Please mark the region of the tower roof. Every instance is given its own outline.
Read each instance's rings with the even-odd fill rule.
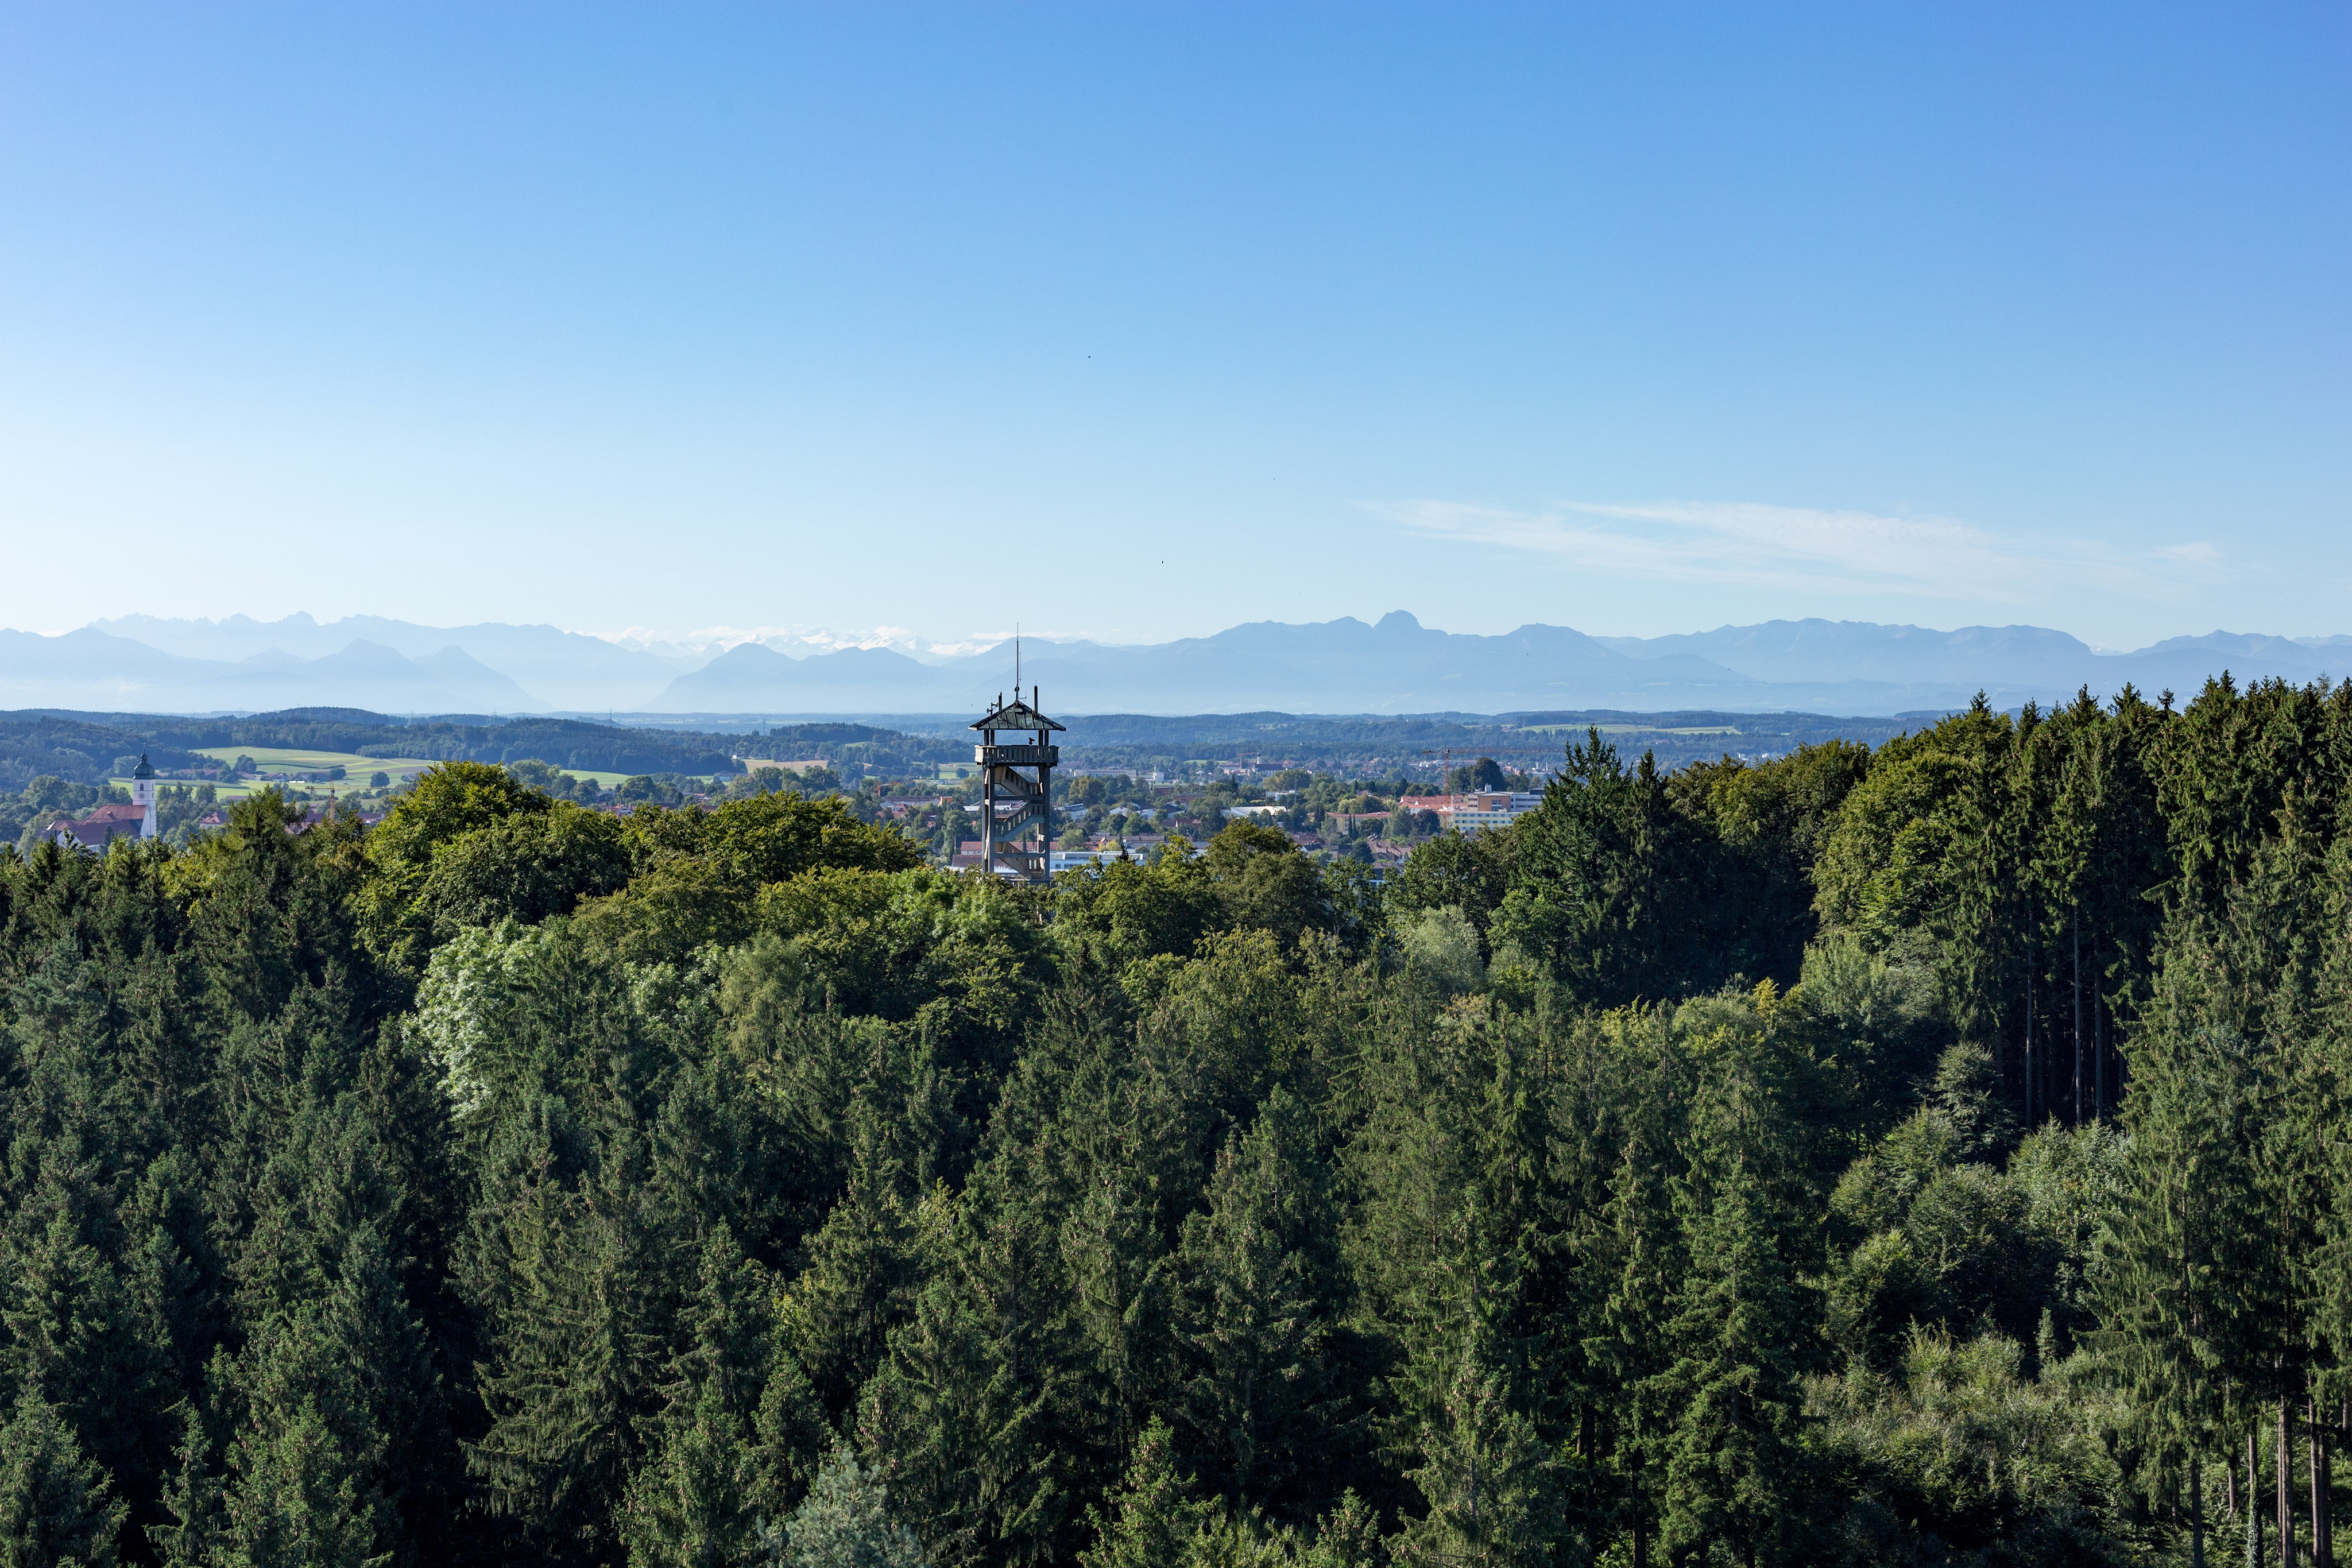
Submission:
[[[138,779],[151,779],[156,777],[154,770],[149,762],[146,755],[142,753],[136,769],[131,777]]]
[[[976,730],[1039,730],[1064,731],[1065,727],[1045,716],[1029,703],[1021,701],[1016,695],[1014,700],[1008,705],[1000,697],[997,706],[969,727]]]

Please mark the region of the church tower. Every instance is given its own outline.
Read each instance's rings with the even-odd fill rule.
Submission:
[[[1052,837],[1051,773],[1058,759],[1058,747],[1049,742],[1048,736],[1066,727],[1041,714],[1034,686],[1029,702],[1021,701],[1016,685],[1013,703],[1006,704],[1001,695],[992,710],[969,727],[982,733],[973,758],[982,770],[981,821],[983,866],[992,873],[1034,883],[1050,882]],[[1031,732],[1034,742],[998,744],[998,731]],[[1025,841],[1034,831],[1038,836],[1034,848]]]
[[[133,806],[140,808],[142,814],[139,835],[142,840],[153,840],[159,833],[156,806],[156,775],[146,756],[142,754],[139,764],[132,776],[131,789]]]

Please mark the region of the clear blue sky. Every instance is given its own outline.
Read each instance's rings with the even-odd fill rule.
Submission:
[[[1780,616],[2053,624],[2115,646],[2187,631],[2351,632],[2352,13],[2340,6],[911,5],[76,5],[11,3],[0,25],[0,624],[56,630],[100,615],[373,612],[426,621],[542,620],[579,628],[892,624],[946,638],[1011,623],[1129,641],[1404,607],[1449,630],[1498,631],[1529,620],[1642,634]]]

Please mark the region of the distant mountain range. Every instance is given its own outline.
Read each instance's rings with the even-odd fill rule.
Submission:
[[[1070,713],[1476,713],[1594,708],[1885,715],[1948,710],[1982,690],[1998,706],[2063,700],[2084,685],[2104,698],[2130,682],[2150,696],[2168,689],[2188,697],[2213,674],[2300,681],[2352,672],[2352,636],[2309,639],[2221,632],[2169,639],[2128,653],[2101,653],[2066,633],[2026,625],[1941,631],[1864,622],[1790,620],[1645,639],[1594,636],[1536,623],[1494,637],[1444,632],[1398,611],[1377,622],[1247,623],[1205,637],[1140,646],[1029,642],[1022,680],[1044,687],[1048,710]],[[877,635],[866,646],[825,633],[776,639],[839,649],[796,658],[761,640],[705,651],[634,645],[551,627],[493,623],[440,629],[371,616],[322,623],[299,614],[275,622],[124,617],[56,637],[0,630],[0,707],[192,713],[247,712],[333,705],[394,714],[625,713],[730,716],[898,715],[975,712],[1013,684],[1013,649],[1003,643],[976,653]]]
[[[362,642],[417,664],[454,649],[507,679],[495,709],[476,704],[457,710],[438,706],[426,696],[435,687],[430,675],[409,676],[386,666],[383,678],[417,695],[416,711],[513,712],[520,709],[573,711],[646,707],[680,674],[701,666],[704,657],[670,657],[625,647],[608,640],[543,625],[482,624],[442,629],[372,616],[355,616],[324,625],[299,613],[271,623],[236,615],[216,622],[136,616],[98,622],[85,630],[132,641],[184,659],[236,664],[242,674],[228,679],[281,679],[307,694],[326,692],[291,664],[274,677],[251,669],[254,661],[273,656],[311,668]],[[319,701],[401,712],[344,694]],[[15,675],[13,664],[0,658],[0,686]],[[192,673],[197,682],[224,677]]]

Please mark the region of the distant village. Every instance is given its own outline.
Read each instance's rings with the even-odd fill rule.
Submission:
[[[1175,835],[1200,843],[1238,820],[1282,832],[1310,856],[1355,860],[1379,870],[1399,864],[1416,844],[1442,833],[1504,827],[1541,801],[1541,778],[1483,758],[1456,760],[1448,755],[1359,775],[1301,765],[1307,759],[1255,755],[1174,760],[1150,770],[1085,765],[1060,768],[1049,779],[1050,810],[1035,812],[1028,831],[1050,822],[1051,841],[1031,845],[1047,876],[1127,856],[1146,860]],[[101,785],[38,778],[26,787],[18,821],[0,823],[25,853],[44,841],[100,853],[119,839],[187,841],[225,826],[236,798],[272,789],[299,809],[296,831],[336,815],[370,824],[382,819],[432,760],[258,747],[157,768],[144,756],[122,758]],[[621,775],[564,768],[533,757],[505,763],[520,782],[587,809],[625,816],[645,806],[716,808],[732,800],[785,790],[839,800],[862,821],[893,824],[923,844],[933,862],[970,870],[987,860],[983,811],[1004,818],[1008,806],[989,803],[989,763],[908,759],[892,754],[880,768],[842,754],[875,751],[870,744],[822,755],[763,756],[746,747],[731,773]]]

